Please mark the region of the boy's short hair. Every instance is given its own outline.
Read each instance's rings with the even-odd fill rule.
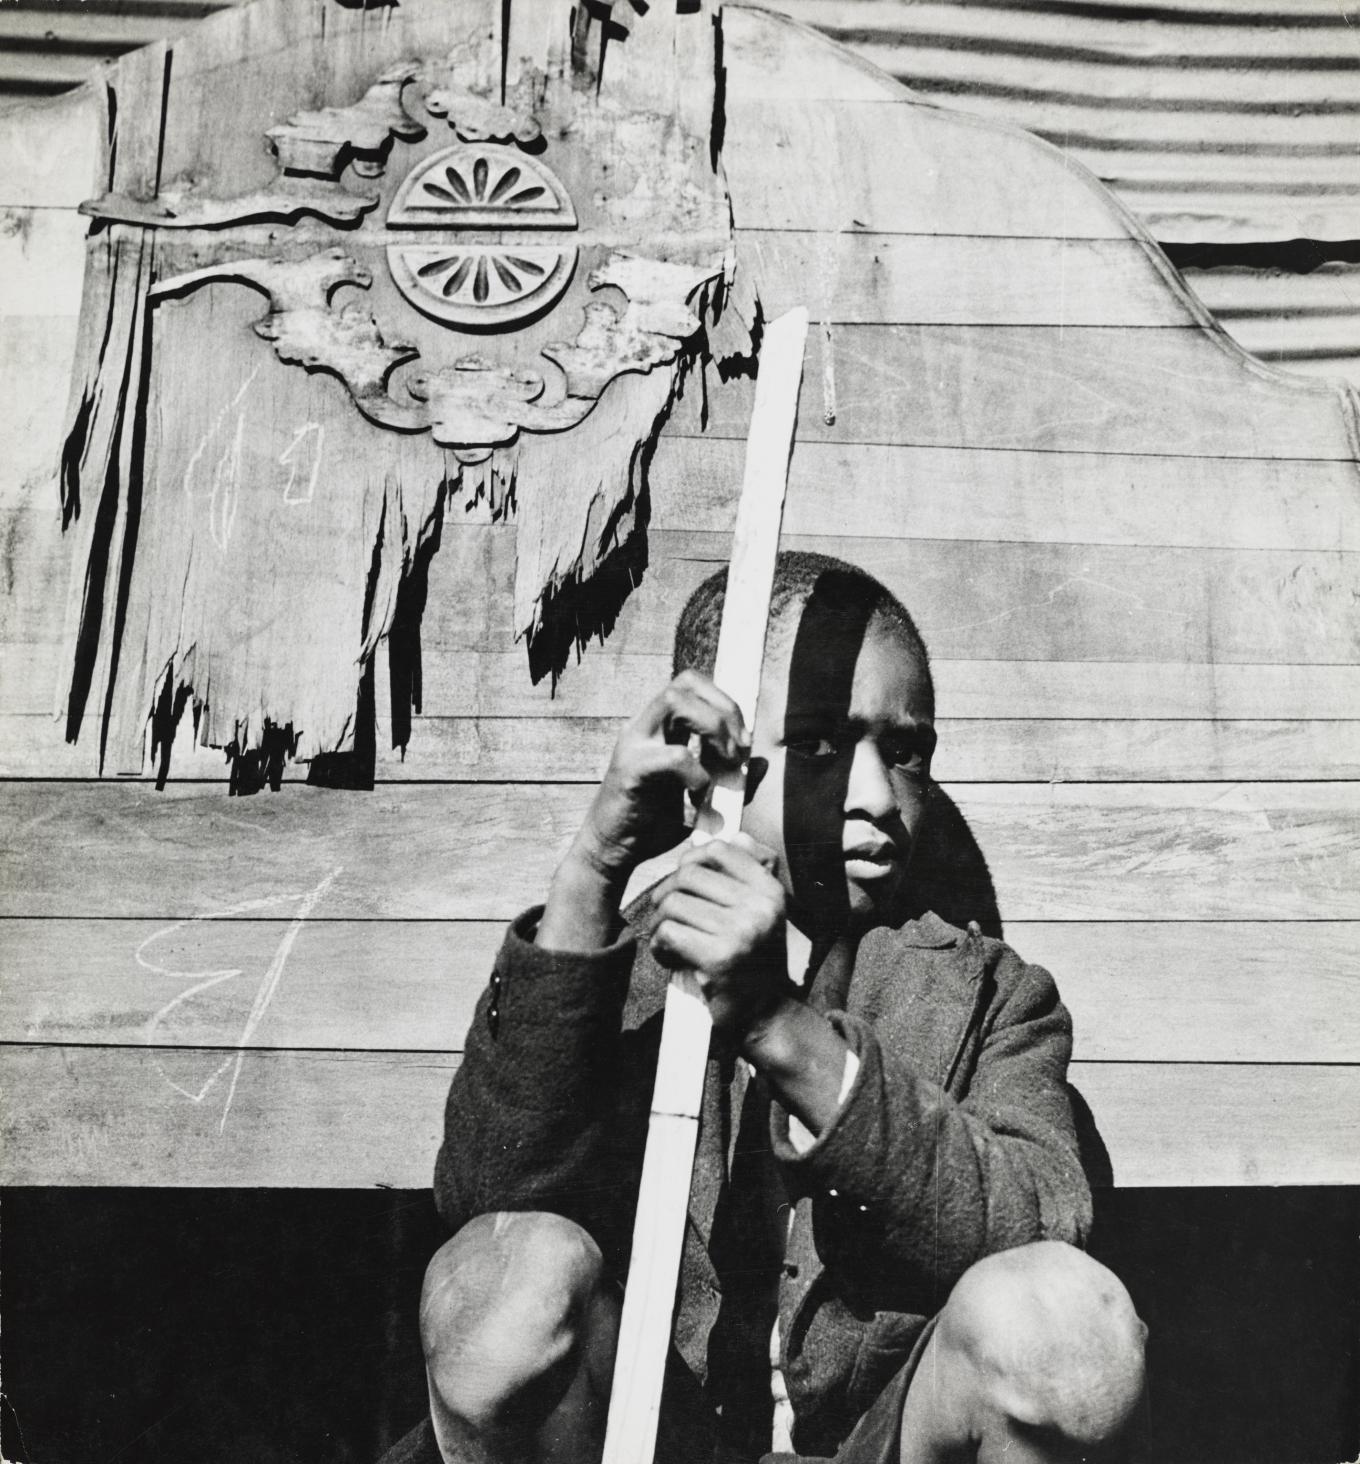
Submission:
[[[767,649],[773,649],[797,624],[796,612],[807,601],[819,579],[830,571],[859,585],[874,612],[899,629],[919,660],[926,681],[933,710],[933,686],[927,649],[911,616],[898,599],[877,579],[855,566],[826,555],[800,551],[781,551],[777,557],[770,607]],[[727,571],[724,567],[703,581],[692,594],[679,615],[674,640],[672,675],[691,668],[711,675],[716,661],[717,645],[725,595]]]

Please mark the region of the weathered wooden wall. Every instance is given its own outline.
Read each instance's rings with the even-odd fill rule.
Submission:
[[[778,0],[771,7],[814,26],[932,100],[1018,125],[1043,136],[1093,170],[1177,256],[1195,288],[1236,340],[1262,358],[1302,372],[1360,380],[1358,167],[1354,140],[1360,101],[1360,71],[1354,64],[1358,8],[1352,0],[1088,0],[1075,7],[1068,0]],[[54,93],[79,83],[94,65],[139,45],[180,35],[206,14],[236,0],[160,0],[151,8],[115,0],[12,0],[0,9],[0,97]]]
[[[1141,231],[1094,182],[1035,139],[905,101],[894,83],[786,25],[728,7],[725,159],[743,267],[755,274],[768,315],[801,301],[815,316],[787,525],[788,543],[844,555],[882,576],[914,611],[935,658],[942,731],[937,773],[985,852],[1007,937],[1056,973],[1079,1027],[1075,1080],[1096,1114],[1120,1186],[1356,1182],[1358,1162],[1360,671],[1356,668],[1360,506],[1354,402],[1340,387],[1273,374],[1217,334]],[[667,428],[652,468],[651,566],[611,636],[550,687],[531,685],[511,617],[515,527],[455,506],[445,517],[421,631],[424,697],[404,758],[389,751],[386,668],[379,650],[377,787],[363,794],[306,787],[295,767],[279,792],[229,800],[218,754],[177,748],[164,792],[144,780],[96,781],[89,737],[67,747],[52,719],[70,544],[61,537],[54,476],[73,350],[85,227],[73,207],[97,188],[99,119],[85,94],[1,116],[0,373],[10,410],[0,434],[5,596],[0,612],[0,924],[6,1180],[23,1184],[339,1185],[427,1183],[446,1081],[502,922],[541,891],[621,718],[666,674],[669,629],[688,590],[725,556],[751,388],[710,380],[705,428],[693,389]]]

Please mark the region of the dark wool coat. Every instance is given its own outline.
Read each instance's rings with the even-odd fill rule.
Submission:
[[[706,1456],[719,1409],[725,1440],[757,1455],[769,1448],[770,1312],[758,1302],[777,1293],[785,1378],[797,1422],[793,1441],[802,1454],[831,1454],[896,1371],[965,1268],[989,1253],[1042,1238],[1082,1243],[1090,1221],[1090,1193],[1080,1160],[1066,1078],[1072,1027],[1049,974],[973,928],[963,932],[933,916],[868,933],[859,946],[844,1011],[828,1017],[860,1059],[858,1073],[837,1118],[803,1154],[789,1144],[787,1116],[774,1104],[737,1137],[746,1070],[716,1047],[710,1057],[683,1260],[675,1351],[686,1366],[672,1368],[661,1435],[689,1462]],[[569,1216],[592,1232],[618,1276],[625,1275],[666,979],[636,934],[651,912],[644,898],[617,944],[590,954],[555,953],[531,945],[539,909],[513,922],[481,999],[450,1091],[435,1181],[435,1203],[452,1228],[488,1210],[543,1209]],[[775,1171],[796,1214],[787,1249],[737,1196],[753,1188],[729,1183],[737,1150]]]

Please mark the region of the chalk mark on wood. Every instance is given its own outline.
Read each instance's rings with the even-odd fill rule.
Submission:
[[[196,492],[196,476],[199,465],[212,444],[218,439],[228,418],[233,411],[237,412],[236,429],[223,449],[212,470],[208,519],[210,535],[219,549],[225,553],[230,536],[231,522],[234,517],[240,461],[244,432],[244,413],[238,410],[263,366],[257,365],[229,402],[219,413],[191,456],[182,478],[182,491],[192,501]]]
[[[307,422],[298,428],[292,440],[279,457],[279,463],[290,467],[290,475],[283,492],[283,503],[292,506],[306,505],[313,501],[318,480],[325,437],[324,427],[319,422]],[[298,488],[299,481],[306,471],[301,466],[306,456],[305,441],[310,443],[311,464],[305,489]]]
[[[144,1043],[154,1049],[158,1033],[170,1015],[195,997],[243,974],[243,968],[189,971],[162,966],[147,956],[151,946],[192,924],[250,915],[296,901],[298,909],[279,940],[270,963],[259,984],[233,1053],[225,1057],[196,1091],[185,1087],[171,1078],[158,1057],[152,1059],[168,1086],[195,1104],[201,1104],[229,1069],[232,1073],[219,1124],[219,1133],[224,1131],[250,1042],[277,994],[289,956],[311,913],[344,869],[339,865],[310,890],[257,898],[179,921],[152,933],[138,945],[133,955],[138,965],[152,974],[189,979],[191,984],[157,1010],[145,1025]]]
[[[516,633],[528,642],[531,677],[558,673],[571,651],[606,633],[646,564],[646,471],[660,426],[696,362],[749,357],[754,301],[733,309],[734,238],[725,182],[713,143],[714,107],[688,102],[713,86],[713,17],[656,17],[655,49],[661,92],[651,84],[645,50],[631,73],[621,54],[611,87],[583,87],[568,66],[568,30],[534,63],[450,13],[441,49],[382,72],[357,101],[298,112],[263,134],[278,166],[273,179],[235,198],[223,198],[210,167],[163,182],[124,172],[84,211],[98,217],[91,252],[131,235],[145,251],[170,227],[146,294],[145,337],[161,352],[177,350],[212,311],[162,308],[213,281],[260,290],[269,307],[253,327],[282,363],[337,378],[364,419],[393,432],[430,435],[439,472],[458,465],[447,490],[517,514]],[[118,711],[104,720],[129,771],[141,765],[143,707],[161,704],[167,664],[182,681],[167,701],[173,709],[211,663],[194,596],[216,596],[215,581],[189,576],[197,536],[245,562],[249,536],[268,532],[235,495],[272,405],[256,395],[228,416],[190,464],[182,553],[160,547],[155,581],[142,585],[141,618],[122,657]],[[220,745],[227,728],[290,727],[299,720],[272,689],[260,713],[232,660],[223,660],[204,727],[204,745]],[[322,435],[298,426],[333,409],[309,408],[270,448],[277,494],[290,506],[316,502]],[[323,714],[308,718],[305,758],[344,745],[350,733],[343,702],[323,686]],[[137,401],[138,423],[160,423],[154,440],[171,482],[185,472],[166,402]],[[409,317],[404,333],[382,316],[410,305],[449,328],[419,351],[405,339],[426,326]],[[402,306],[381,281],[378,307],[336,293],[346,286],[369,290],[386,259]],[[348,236],[335,233],[372,213],[383,173],[393,173],[390,211]],[[74,419],[73,450],[111,415],[103,399],[80,397],[94,424]],[[384,633],[394,594],[363,615],[365,650]],[[554,311],[562,322],[516,349],[508,334]],[[185,585],[180,615],[149,613],[165,586]],[[323,227],[233,229],[232,225],[298,219],[313,212]],[[401,578],[404,561],[383,542],[373,561]],[[145,369],[137,380],[168,396],[176,378]],[[398,147],[444,129],[397,167]],[[690,89],[678,110],[666,100],[682,72]],[[367,534],[375,521],[364,508],[347,531]],[[429,519],[428,493],[410,492],[422,522]],[[302,533],[305,516],[289,515],[285,531]],[[74,504],[81,484],[73,471],[65,499]],[[693,31],[677,47],[672,27]]]

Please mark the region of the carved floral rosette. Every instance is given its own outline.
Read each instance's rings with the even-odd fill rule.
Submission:
[[[261,186],[227,197],[191,176],[171,177],[148,195],[116,186],[83,207],[112,262],[111,279],[135,256],[147,327],[130,343],[155,402],[76,389],[65,486],[67,517],[78,516],[96,445],[133,437],[126,409],[171,419],[200,364],[173,367],[159,313],[210,302],[193,326],[205,338],[216,328],[211,302],[243,287],[265,296],[267,311],[253,321],[256,357],[232,346],[231,367],[243,374],[299,369],[339,382],[370,431],[362,446],[380,480],[391,432],[431,442],[433,484],[413,525],[409,505],[379,508],[379,554],[399,554],[397,583],[450,492],[518,518],[514,630],[528,639],[534,672],[559,669],[564,648],[604,629],[618,605],[593,607],[581,588],[639,536],[645,454],[692,363],[714,353],[746,355],[750,341],[729,305],[734,274],[733,236],[724,183],[707,133],[711,107],[691,104],[679,115],[651,111],[646,58],[618,69],[617,85],[582,86],[580,46],[562,22],[574,12],[544,0],[562,35],[536,62],[510,55],[487,34],[457,36],[446,55],[388,66],[350,103],[299,112],[265,133],[275,175]],[[147,716],[200,673],[211,624],[189,642],[182,625],[160,645],[156,631],[174,619],[151,612],[120,630],[148,636],[118,670],[130,683],[109,692],[107,733],[124,767],[136,762]],[[278,530],[222,511],[216,487],[202,522],[189,527],[183,578],[199,577],[206,600],[224,596],[232,567],[246,563],[242,541]],[[217,676],[239,705],[214,707],[203,740],[253,746],[282,713],[238,676]],[[79,727],[91,640],[90,557],[72,617],[68,736]],[[174,545],[145,545],[122,573],[147,598],[176,575]],[[186,483],[201,471],[164,432],[144,452],[143,472]],[[353,733],[337,704],[305,730],[299,755],[346,748]],[[360,663],[390,627],[398,590],[382,610],[366,586]],[[693,85],[712,94],[714,57],[710,43]],[[203,554],[222,557],[220,581],[209,581]],[[721,318],[731,346],[715,346],[709,329]],[[209,699],[203,686],[192,687],[196,709]],[[394,519],[408,536],[394,549]],[[213,471],[232,476],[228,453]]]

